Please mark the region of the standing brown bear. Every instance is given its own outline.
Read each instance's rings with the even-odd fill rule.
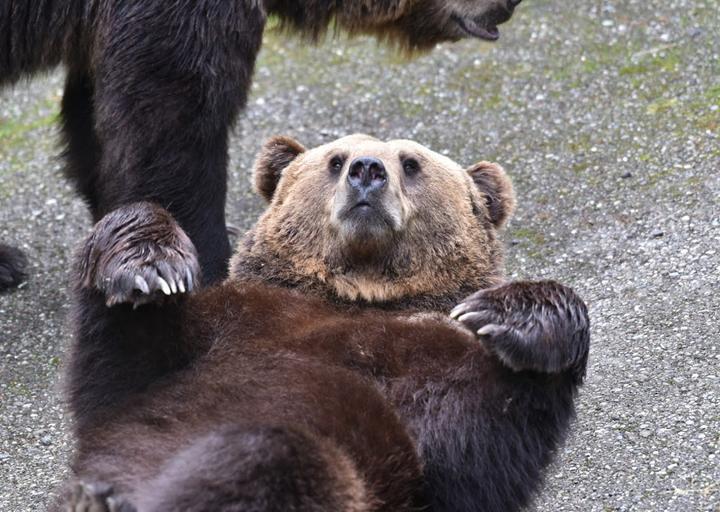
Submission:
[[[238,247],[227,281],[194,293],[199,280],[195,247],[167,211],[146,201],[122,207],[101,219],[79,254],[75,300],[76,338],[69,366],[69,397],[78,446],[73,465],[75,480],[61,500],[68,511],[218,511],[515,511],[529,502],[570,423],[576,392],[584,377],[589,345],[586,305],[568,288],[553,282],[505,282],[498,231],[513,210],[512,186],[500,167],[483,161],[465,170],[452,161],[410,141],[383,142],[357,134],[308,151],[288,137],[268,141],[256,163],[256,187],[270,207]]]
[[[224,215],[226,193],[228,133],[246,99],[267,16],[275,15],[287,26],[317,39],[331,22],[353,34],[370,33],[408,49],[428,49],[438,42],[473,37],[491,40],[498,38],[497,25],[509,19],[518,0],[206,0],[184,1],[156,0],[17,0],[0,2],[0,86],[33,73],[65,63],[67,74],[61,112],[67,174],[87,202],[95,221],[120,206],[143,200],[156,202],[169,210],[197,247],[201,268],[208,283],[224,278],[230,251]],[[18,284],[24,277],[24,260],[0,245],[0,290]]]

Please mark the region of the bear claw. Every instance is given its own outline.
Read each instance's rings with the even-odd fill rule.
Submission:
[[[467,305],[463,302],[454,307],[451,311],[449,315],[451,318],[457,320],[462,313],[464,312],[466,306]]]
[[[136,289],[140,290],[141,292],[145,294],[149,294],[150,292],[149,287],[147,283],[143,277],[139,275],[136,275],[135,278]]]
[[[157,281],[162,291],[165,295],[171,295],[172,291],[171,292],[171,288],[167,282],[161,277],[157,277]]]
[[[476,331],[478,336],[492,336],[490,337],[501,335],[507,332],[510,329],[506,326],[502,326],[494,324],[487,324]]]

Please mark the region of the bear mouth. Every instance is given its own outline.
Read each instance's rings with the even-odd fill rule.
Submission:
[[[388,222],[385,217],[385,212],[383,208],[370,202],[371,201],[361,200],[352,205],[347,211],[347,216],[354,220],[358,220],[364,223],[375,223],[380,222],[384,224]]]
[[[361,231],[369,230],[374,231],[385,231],[392,228],[392,223],[388,217],[387,212],[381,204],[362,199],[345,208],[341,218],[352,223],[355,227]]]
[[[498,26],[493,26],[486,28],[479,25],[474,21],[469,19],[465,20],[454,14],[451,19],[467,34],[473,37],[492,42],[498,40],[500,36]]]
[[[497,26],[507,21],[512,17],[512,12],[506,9],[498,9],[478,18],[461,17],[459,14],[452,14],[450,19],[467,35],[484,40],[492,42],[498,40],[501,35]]]
[[[371,204],[367,201],[360,201],[354,205],[351,209],[352,210],[360,209],[362,211],[368,211],[372,209],[373,208]]]

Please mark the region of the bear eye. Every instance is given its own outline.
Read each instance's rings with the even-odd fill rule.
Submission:
[[[410,158],[405,158],[402,162],[404,172],[406,176],[411,177],[416,175],[420,170],[420,166],[417,160]]]
[[[330,161],[329,167],[330,171],[334,173],[338,173],[342,170],[344,163],[345,158],[335,155]]]

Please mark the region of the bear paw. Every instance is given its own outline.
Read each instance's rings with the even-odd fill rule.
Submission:
[[[77,482],[73,487],[70,498],[65,508],[69,512],[136,512],[135,507],[123,499],[113,495],[113,488],[107,485],[98,483],[90,484],[82,482]]]
[[[167,211],[154,204],[142,202],[120,208],[103,217],[96,225],[84,245],[80,255],[80,285],[85,288],[98,290],[104,294],[108,306],[123,303],[130,303],[136,307],[146,303],[159,301],[166,297],[170,297],[191,292],[199,283],[199,266],[196,250],[190,239]]]
[[[26,270],[27,264],[27,259],[23,253],[18,249],[4,244],[0,244],[0,292],[19,285],[27,276]]]
[[[555,373],[570,371],[579,383],[584,377],[589,347],[589,320],[585,304],[571,289],[552,281],[535,282],[513,282],[478,292],[468,297],[451,312],[451,316],[476,333],[488,350],[493,353],[507,366],[516,371],[530,370],[545,373]]]

